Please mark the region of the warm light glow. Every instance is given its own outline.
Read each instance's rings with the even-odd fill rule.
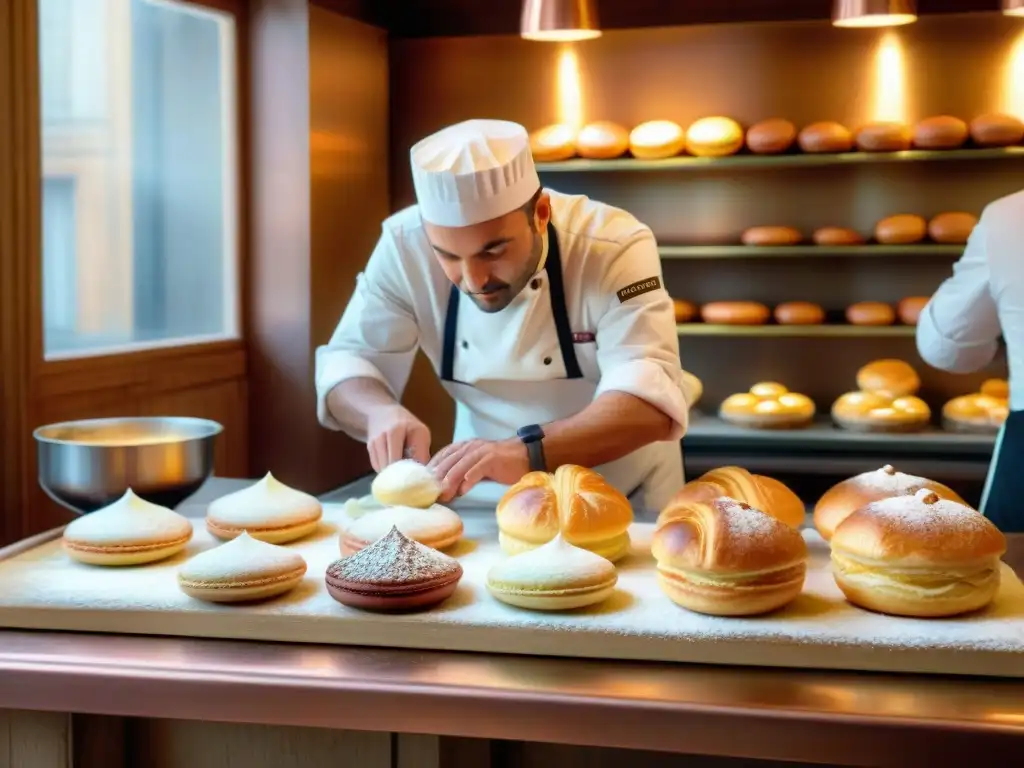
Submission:
[[[1016,116],[1024,116],[1024,31],[1021,31],[1009,50],[1004,64],[1003,79],[1001,91],[1001,103],[998,109],[1005,113]]]
[[[834,21],[834,26],[842,28],[871,28],[900,26],[912,23],[917,20],[917,16],[913,14],[872,14],[847,18]]]
[[[581,76],[579,61],[575,49],[570,45],[563,48],[559,53],[557,72],[556,99],[557,122],[571,127],[577,130],[584,125],[583,102]]]
[[[1024,17],[1024,0],[1003,0],[1003,13],[1008,16],[1020,17]]]
[[[889,30],[882,35],[876,48],[874,58],[874,80],[872,87],[871,119],[874,121],[907,122],[906,84],[907,72],[904,49],[901,40],[895,32]]]
[[[602,34],[601,30],[588,30],[566,29],[564,30],[555,30],[528,32],[522,33],[521,37],[528,40],[546,42],[573,42],[589,40],[600,37]]]

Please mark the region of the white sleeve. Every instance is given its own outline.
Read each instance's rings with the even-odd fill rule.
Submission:
[[[986,219],[984,213],[971,235],[963,255],[954,266],[952,276],[945,280],[931,298],[921,313],[916,330],[917,347],[922,359],[933,367],[956,373],[973,372],[987,365],[996,355],[1001,331],[996,304],[992,295],[986,233]]]
[[[693,382],[684,376],[680,363],[678,338],[672,301],[664,287],[660,260],[654,235],[647,233],[626,247],[605,269],[600,281],[600,294],[606,308],[596,325],[597,358],[601,376],[595,397],[609,391],[621,391],[640,398],[672,418],[674,426],[670,440],[679,440],[685,433],[688,422],[688,399],[684,392],[684,380],[688,389],[694,389]]]
[[[364,271],[357,278],[356,288],[330,341],[316,350],[315,373],[318,419],[323,426],[337,430],[342,428],[327,410],[326,399],[331,390],[344,381],[355,378],[372,378],[384,384],[397,399],[401,397],[408,380],[419,342],[418,328],[412,307],[411,292],[394,238],[385,228]]]

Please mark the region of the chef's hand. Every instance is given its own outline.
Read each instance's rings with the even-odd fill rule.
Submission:
[[[441,480],[442,486],[441,502],[447,502],[466,493],[481,480],[490,480],[507,485],[517,482],[529,471],[529,461],[525,445],[517,438],[499,441],[473,440],[451,444],[434,455],[428,465]]]
[[[431,436],[428,427],[400,404],[389,404],[376,407],[367,412],[367,446],[370,460],[374,471],[379,472],[392,463],[403,458],[411,458],[425,464],[430,457],[429,450]]]

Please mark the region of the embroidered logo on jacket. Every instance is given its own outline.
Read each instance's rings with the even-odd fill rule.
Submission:
[[[627,300],[635,297],[662,288],[660,277],[655,276],[631,284],[617,291],[617,296],[621,303]]]

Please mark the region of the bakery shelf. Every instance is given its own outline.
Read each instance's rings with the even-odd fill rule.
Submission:
[[[565,161],[536,164],[539,172],[561,172],[566,173],[624,171],[694,171],[737,168],[770,169],[793,167],[810,167],[902,162],[991,160],[1024,158],[1024,147],[1016,147],[948,150],[910,150],[898,152],[853,152],[838,154],[793,154],[771,155],[740,154],[719,158],[682,156],[658,160],[641,160],[629,157],[605,160],[574,159]]]
[[[663,259],[681,260],[692,259],[760,258],[788,258],[797,257],[820,258],[851,257],[957,257],[962,254],[965,246],[933,244],[895,245],[866,244],[849,246],[828,246],[806,245],[784,246],[708,245],[666,245],[658,248]]]
[[[895,325],[891,326],[865,326],[834,324],[806,325],[778,325],[774,324],[756,325],[739,325],[700,323],[685,323],[677,325],[678,334],[682,336],[809,337],[913,337],[916,330],[914,326]]]

